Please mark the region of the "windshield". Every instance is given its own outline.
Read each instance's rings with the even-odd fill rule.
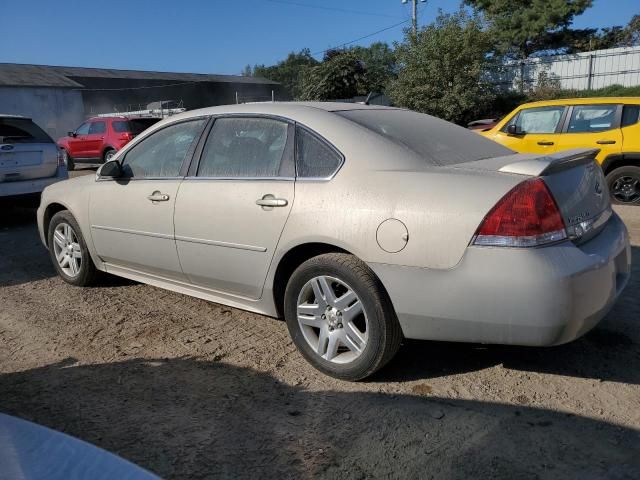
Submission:
[[[334,112],[386,138],[411,150],[419,155],[432,165],[446,166],[489,158],[513,154],[513,151],[464,128],[431,116],[407,110],[392,110],[375,109],[371,110],[357,110]]]

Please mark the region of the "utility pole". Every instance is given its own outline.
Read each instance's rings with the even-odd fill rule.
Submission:
[[[411,0],[412,2],[412,18],[413,32],[414,36],[417,36],[418,28],[418,0]],[[406,4],[410,1],[408,0],[402,0],[402,4]],[[426,3],[427,0],[420,0],[421,2]]]

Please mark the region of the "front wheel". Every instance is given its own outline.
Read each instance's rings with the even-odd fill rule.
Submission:
[[[606,178],[613,203],[627,205],[640,204],[640,167],[631,165],[617,168],[609,173]]]
[[[67,211],[60,211],[54,215],[49,224],[48,237],[48,243],[50,255],[55,268],[62,279],[66,282],[76,286],[89,286],[95,282],[98,272],[92,260],[79,226],[71,213]]]
[[[62,149],[62,152],[63,160],[65,164],[68,171],[73,171],[75,168],[75,164],[72,158],[66,149]]]
[[[314,257],[298,267],[289,280],[285,293],[285,317],[289,331],[294,343],[308,362],[320,371],[333,377],[353,381],[364,379],[383,367],[396,354],[402,339],[402,333],[391,303],[379,280],[367,265],[352,255],[340,253],[332,253]]]

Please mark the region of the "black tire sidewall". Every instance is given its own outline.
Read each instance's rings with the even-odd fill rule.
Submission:
[[[90,284],[95,274],[95,268],[85,241],[79,226],[73,215],[67,211],[62,211],[55,214],[50,221],[47,235],[50,257],[55,268],[59,276],[67,283],[77,286],[84,286]],[[70,277],[61,269],[55,256],[54,241],[53,237],[55,229],[60,223],[66,223],[70,225],[75,233],[79,243],[82,257],[81,261],[80,274],[74,277]]]
[[[67,161],[66,162],[66,167],[68,171],[73,171],[75,168],[75,163],[73,159],[69,153],[66,149],[64,149],[66,156]]]
[[[613,185],[620,177],[625,176],[632,176],[640,180],[640,167],[631,165],[617,168],[609,173],[606,177],[607,183],[610,193],[612,203],[620,205],[640,205],[640,199],[633,202],[623,202],[617,199],[613,195]]]
[[[285,317],[290,335],[294,343],[306,360],[319,370],[333,377],[348,380],[358,380],[367,376],[376,370],[384,355],[385,335],[388,335],[385,316],[390,314],[384,304],[385,298],[380,298],[376,291],[372,291],[365,283],[367,279],[363,279],[350,268],[340,263],[317,257],[302,264],[292,275],[288,283],[285,293]],[[300,291],[307,282],[313,278],[322,275],[332,276],[342,281],[352,288],[360,300],[367,315],[368,325],[368,340],[364,352],[355,360],[347,364],[338,364],[323,359],[315,353],[304,337],[297,320],[297,301]]]

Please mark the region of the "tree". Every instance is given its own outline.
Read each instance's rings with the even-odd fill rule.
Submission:
[[[377,42],[367,47],[363,47],[359,46],[353,47],[349,50],[361,61],[365,69],[365,77],[359,86],[358,91],[358,95],[366,95],[371,92],[384,93],[391,80],[395,78],[397,71],[396,55],[394,51],[387,43],[381,42]]]
[[[491,86],[485,79],[493,60],[488,54],[492,46],[492,36],[483,30],[483,26],[478,17],[471,17],[462,10],[456,14],[450,15],[439,14],[435,22],[419,31],[417,37],[407,30],[403,43],[396,45],[396,53],[399,66],[398,78],[391,83],[390,92],[391,97],[398,105],[437,116],[453,122],[464,123],[476,118],[488,108],[495,97]]]
[[[552,34],[568,31],[574,17],[581,14],[588,8],[592,6],[592,0],[464,0],[464,2],[483,14],[485,18],[489,23],[491,32],[497,44],[497,50],[501,53],[517,58],[525,58],[538,51],[552,50],[557,47],[557,39],[563,37]]]
[[[304,49],[297,53],[291,52],[286,59],[273,66],[257,65],[253,68],[252,76],[261,77],[281,83],[294,99],[300,98],[302,91],[302,82],[305,72],[310,68],[318,64],[318,61],[312,57],[309,49]]]
[[[331,51],[326,53],[324,62],[309,69],[305,73],[303,81],[301,98],[305,100],[331,100],[352,98],[362,92],[362,86],[366,79],[366,69],[363,63],[353,51]]]

